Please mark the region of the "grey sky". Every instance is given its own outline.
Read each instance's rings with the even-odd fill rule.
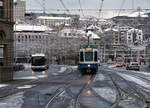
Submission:
[[[100,4],[101,0],[80,0],[83,7],[84,8],[98,8]],[[104,0],[104,8],[120,8],[121,4],[121,2],[124,0]],[[45,0],[46,2],[46,6],[47,10],[49,8],[62,8],[62,6],[59,0]],[[134,4],[135,8],[139,6],[143,8],[150,8],[150,0],[134,0]],[[27,4],[27,8],[34,8],[34,9],[42,7],[39,4],[40,1],[41,5],[43,0],[26,0]],[[63,0],[65,5],[66,5],[67,8],[79,8],[79,5],[78,0]],[[132,0],[125,0],[125,4],[124,7],[127,8],[132,8]]]
[[[101,0],[80,0],[83,8],[83,9],[87,8],[86,9],[92,8],[93,9],[97,9],[101,6],[100,5]],[[119,9],[123,0],[104,0],[103,8],[106,9]],[[43,0],[26,0],[27,5],[27,9],[42,9]],[[60,0],[45,0],[46,2],[46,9],[53,9],[51,8],[58,9],[64,9],[60,2]],[[146,8],[150,8],[150,0],[134,0],[134,8],[137,9],[137,7]],[[68,9],[74,8],[78,8],[78,9],[80,8],[78,0],[63,0],[64,2],[64,3]],[[125,2],[123,8],[129,9],[130,8],[131,10],[132,6],[132,0],[125,0]],[[54,11],[49,11],[52,12]],[[78,11],[77,13],[79,13]]]

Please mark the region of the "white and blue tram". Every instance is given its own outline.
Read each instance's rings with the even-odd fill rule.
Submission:
[[[47,58],[46,58],[45,54],[39,53],[41,54],[33,54],[31,57],[31,67],[32,71],[36,71],[34,72],[38,71],[39,72],[47,70],[49,65],[48,64]]]
[[[87,73],[88,74],[96,74],[96,73],[98,70],[98,51],[96,47],[92,45],[87,45],[85,46],[80,49],[79,56],[79,62],[78,67],[79,71],[83,74]]]

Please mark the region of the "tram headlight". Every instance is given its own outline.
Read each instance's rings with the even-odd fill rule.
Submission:
[[[89,69],[91,66],[89,63],[88,65]]]

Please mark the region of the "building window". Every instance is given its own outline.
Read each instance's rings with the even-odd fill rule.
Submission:
[[[0,17],[2,20],[3,16],[3,0],[0,0]]]
[[[67,33],[64,33],[64,36],[67,36]]]
[[[20,39],[18,39],[18,43],[20,43]]]
[[[71,33],[69,33],[69,36],[71,36]]]

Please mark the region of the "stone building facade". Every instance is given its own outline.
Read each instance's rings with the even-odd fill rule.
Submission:
[[[0,9],[1,7],[0,12],[0,49],[1,53],[0,66],[0,82],[5,81],[9,81],[13,79],[13,0],[0,0]]]

